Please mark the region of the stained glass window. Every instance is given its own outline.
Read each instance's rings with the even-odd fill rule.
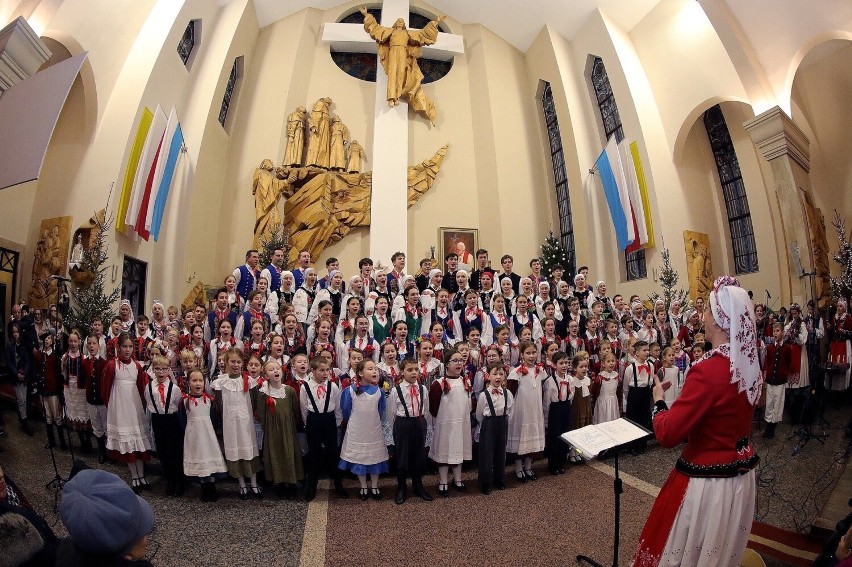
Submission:
[[[180,41],[177,47],[177,51],[182,61],[186,66],[194,47],[196,39],[196,20],[191,20],[188,24]]]
[[[226,87],[219,115],[219,122],[224,128],[226,121],[228,112],[240,74],[241,61],[242,57],[238,57],[234,61]]]
[[[375,53],[358,53],[335,51],[331,50],[331,58],[337,66],[352,77],[369,82],[376,82],[377,57]],[[440,79],[447,75],[454,64],[452,59],[446,61],[421,57],[417,60],[424,77],[423,84],[431,83]],[[409,11],[409,27],[413,29],[421,29],[431,21],[429,17]],[[340,23],[363,24],[364,18],[359,10],[340,19]],[[381,21],[381,9],[368,9],[369,13],[375,17],[377,21]],[[443,32],[448,32],[443,23],[438,28]]]
[[[600,114],[606,140],[614,134],[616,142],[620,142],[625,138],[616,102],[604,64],[600,57],[594,57],[590,76]],[[639,250],[624,253],[625,263],[625,269],[628,281],[647,278],[647,272],[645,250],[640,248]]]
[[[721,107],[716,105],[706,111],[703,117],[717,169],[727,212],[736,274],[752,273],[759,271],[757,252],[749,206],[740,168],[733,144]]]
[[[544,118],[549,141],[551,162],[553,169],[557,200],[561,244],[567,253],[569,260],[569,265],[564,267],[568,273],[574,273],[576,266],[576,259],[572,215],[568,183],[563,150],[557,115],[550,83],[545,81],[541,99]]]

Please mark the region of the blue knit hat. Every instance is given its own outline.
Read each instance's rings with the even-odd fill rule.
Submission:
[[[74,543],[79,549],[95,555],[118,556],[125,554],[140,540],[152,531],[154,518],[152,508],[144,499],[136,495],[122,479],[114,474],[101,470],[88,469],[81,471],[65,485],[59,508],[60,516]]]

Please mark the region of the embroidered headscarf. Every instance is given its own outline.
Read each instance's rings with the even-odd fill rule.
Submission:
[[[729,357],[730,361],[731,383],[737,384],[739,392],[746,392],[749,401],[753,406],[758,402],[763,382],[757,352],[756,325],[753,304],[746,291],[741,287],[736,279],[729,276],[721,276],[715,281],[713,290],[710,294],[709,302],[714,320],[729,336],[730,342]]]

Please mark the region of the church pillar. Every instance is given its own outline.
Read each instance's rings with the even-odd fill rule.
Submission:
[[[823,275],[827,276],[827,250],[819,244],[825,241],[825,230],[819,213],[814,207],[809,173],[810,167],[809,139],[785,112],[777,105],[746,122],[744,126],[763,158],[767,160],[772,176],[770,183],[774,186],[779,215],[780,231],[776,228],[779,257],[782,274],[780,280],[782,302],[790,300],[803,305],[816,294],[821,295],[821,289],[812,289],[810,277],[801,277],[802,272],[817,271],[817,284]],[[789,268],[784,272],[785,265]]]

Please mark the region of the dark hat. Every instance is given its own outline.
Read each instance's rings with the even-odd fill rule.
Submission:
[[[125,554],[140,540],[152,531],[154,518],[152,508],[144,499],[136,495],[124,481],[114,474],[105,471],[89,469],[81,471],[65,485],[59,508],[60,516],[76,547],[86,552],[97,555],[118,556]]]

